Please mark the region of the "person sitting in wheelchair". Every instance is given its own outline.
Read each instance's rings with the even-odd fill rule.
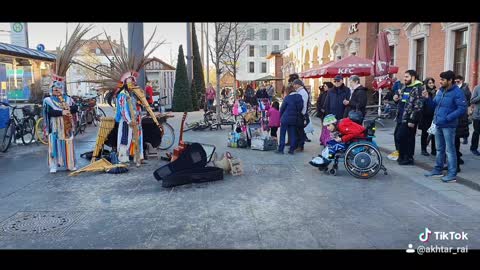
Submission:
[[[315,157],[309,162],[312,166],[319,167],[327,167],[335,157],[335,154],[340,151],[345,151],[347,148],[349,143],[355,140],[366,138],[365,132],[366,128],[361,125],[361,118],[363,118],[360,112],[351,111],[347,118],[340,120],[337,125],[337,120],[334,115],[331,114],[326,116],[323,123],[331,133],[332,138],[333,139],[327,142],[327,146],[319,157]]]

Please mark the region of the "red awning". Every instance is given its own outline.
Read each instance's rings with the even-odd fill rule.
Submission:
[[[362,76],[368,76],[372,74],[372,60],[363,58],[356,56],[349,56],[345,58],[335,62],[331,62],[321,66],[317,68],[310,69],[299,74],[301,78],[317,78],[321,77],[326,78],[332,78],[338,75],[342,75],[344,77],[348,77],[353,75]],[[389,70],[389,74],[393,74],[398,72],[398,67],[390,66]]]

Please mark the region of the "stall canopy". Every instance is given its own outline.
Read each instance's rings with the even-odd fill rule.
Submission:
[[[0,54],[26,58],[52,62],[55,61],[55,55],[51,53],[45,52],[23,47],[10,44],[2,43],[0,43]]]
[[[270,75],[254,80],[257,81],[269,81],[280,80],[284,80],[281,78],[277,78],[271,75]]]
[[[353,75],[362,76],[368,76],[373,74],[372,69],[373,65],[372,60],[363,58],[356,56],[349,56],[337,61],[328,63],[316,68],[310,69],[299,74],[301,78],[317,78],[321,77],[326,78],[332,78],[338,75],[340,75],[344,77],[348,77]],[[398,72],[398,67],[390,66],[388,73],[393,74]]]

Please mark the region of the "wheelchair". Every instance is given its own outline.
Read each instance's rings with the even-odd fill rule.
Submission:
[[[384,175],[388,175],[387,169],[383,164],[382,156],[377,145],[373,139],[375,138],[374,134],[376,129],[375,122],[376,118],[371,120],[364,120],[364,126],[366,127],[365,138],[357,138],[347,145],[346,150],[337,152],[333,158],[332,162],[326,166],[318,168],[328,174],[336,176],[338,171],[338,164],[343,161],[346,171],[353,177],[361,179],[368,179],[375,176],[378,172],[383,171]]]

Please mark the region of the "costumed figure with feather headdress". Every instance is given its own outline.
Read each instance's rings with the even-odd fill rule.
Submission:
[[[76,170],[76,164],[73,137],[74,139],[74,122],[72,116],[78,109],[71,97],[67,95],[65,80],[66,73],[70,65],[71,60],[75,53],[87,42],[81,38],[92,28],[83,29],[79,24],[64,47],[57,51],[55,69],[52,73],[52,85],[50,89],[50,96],[43,99],[43,117],[48,135],[48,164],[51,173],[55,173],[58,168],[69,170]]]
[[[94,83],[98,83],[102,89],[106,92],[105,96],[108,104],[112,107],[112,101],[115,101],[115,120],[118,124],[117,143],[116,150],[119,162],[127,164],[132,156],[135,163],[139,166],[144,158],[143,147],[143,134],[141,122],[142,116],[142,106],[146,110],[160,129],[163,136],[163,130],[147,101],[143,90],[137,85],[138,71],[148,63],[148,56],[163,43],[158,43],[147,53],[143,56],[136,58],[132,53],[127,51],[122,34],[120,32],[120,45],[112,43],[109,36],[105,33],[110,48],[113,55],[113,59],[105,52],[103,47],[98,42],[98,46],[103,55],[109,60],[111,68],[108,70],[99,70],[90,64],[78,61],[76,63],[97,73],[103,78],[99,80],[89,81]],[[144,49],[149,45],[155,33],[155,30],[153,34],[146,44]]]

